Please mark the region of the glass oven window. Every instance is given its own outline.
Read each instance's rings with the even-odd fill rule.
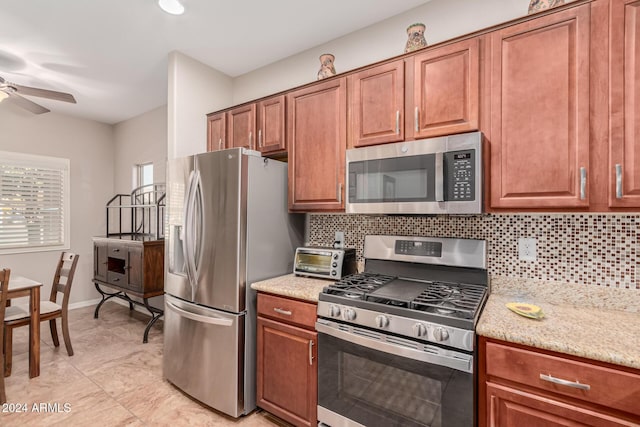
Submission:
[[[403,202],[422,202],[435,200],[435,154],[352,162],[349,163],[349,202],[354,203]]]
[[[390,354],[362,346],[321,333],[319,337],[319,386],[318,401],[320,406],[349,419],[369,427],[412,426],[430,427],[451,426],[473,426],[474,414],[474,395],[473,374]]]
[[[330,270],[331,260],[331,253],[324,254],[302,253],[296,253],[296,265],[298,269],[306,271],[316,271],[321,272]]]

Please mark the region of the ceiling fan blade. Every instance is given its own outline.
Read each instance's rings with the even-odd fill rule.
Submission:
[[[24,86],[12,83],[7,83],[16,89],[16,92],[22,95],[34,96],[72,103],[76,103],[74,96],[70,94],[56,91]]]
[[[25,109],[35,114],[41,114],[49,112],[50,110],[38,104],[27,99],[22,97],[16,93],[10,93],[9,96],[12,102]]]

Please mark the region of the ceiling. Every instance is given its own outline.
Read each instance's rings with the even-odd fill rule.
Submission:
[[[430,0],[182,0],[187,12],[180,16],[169,15],[158,8],[156,0],[0,0],[0,76],[16,84],[73,93],[78,103],[74,104],[29,97],[34,101],[56,112],[113,124],[165,104],[167,96],[167,56],[173,50],[177,50],[233,77],[240,75],[339,37],[425,3]]]

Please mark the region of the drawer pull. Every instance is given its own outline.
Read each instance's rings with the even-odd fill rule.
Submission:
[[[117,249],[113,249],[113,252],[120,252],[120,249],[116,248]]]
[[[292,312],[290,311],[285,310],[281,308],[274,308],[274,311],[280,314],[290,316],[292,315]]]
[[[540,374],[539,376],[541,380],[547,381],[556,384],[574,388],[582,390],[590,390],[590,385],[580,383],[576,380],[575,382],[553,377],[550,375]]]

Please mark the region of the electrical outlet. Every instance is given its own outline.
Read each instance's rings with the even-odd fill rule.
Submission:
[[[526,261],[537,261],[537,239],[533,238],[518,238],[518,248],[519,260]]]

